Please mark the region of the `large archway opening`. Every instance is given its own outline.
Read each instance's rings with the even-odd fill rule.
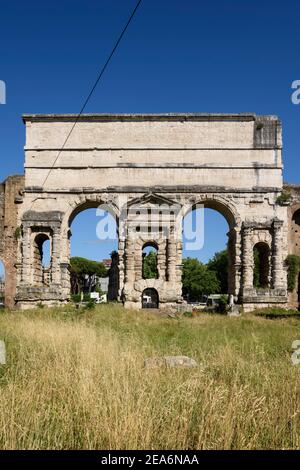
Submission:
[[[223,205],[208,201],[208,202],[200,206],[194,206],[188,211],[183,220],[183,274],[182,278],[183,290],[183,298],[188,302],[194,304],[200,303],[210,305],[217,304],[222,297],[228,298],[229,294],[235,295],[235,274],[234,270],[235,260],[235,220],[233,215],[229,209]]]
[[[0,308],[4,308],[5,304],[5,268],[4,264],[0,259]]]
[[[72,214],[69,221],[70,265],[70,277],[71,281],[70,289],[72,297],[76,301],[79,297],[86,300],[93,298],[100,302],[113,301],[118,300],[119,294],[119,270],[118,247],[118,221],[113,211],[105,206],[100,206],[97,203],[91,202],[78,207]]]

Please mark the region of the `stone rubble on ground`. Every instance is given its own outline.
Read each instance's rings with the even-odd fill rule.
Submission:
[[[5,365],[6,363],[6,349],[4,341],[1,340],[0,343],[0,365]]]
[[[198,366],[197,362],[193,359],[186,356],[163,356],[161,357],[154,357],[145,359],[145,360],[144,364],[146,368],[171,367],[177,367],[194,368]]]

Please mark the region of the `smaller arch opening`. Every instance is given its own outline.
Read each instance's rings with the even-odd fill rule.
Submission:
[[[145,309],[149,309],[153,308],[155,309],[159,308],[159,296],[157,290],[153,288],[148,288],[143,291],[142,296],[142,308]]]
[[[50,237],[44,233],[40,233],[35,236],[34,241],[34,254],[33,258],[34,262],[34,284],[40,286],[49,286],[51,279],[51,244]]]
[[[142,275],[143,279],[158,279],[159,275],[158,270],[158,246],[153,242],[148,242],[143,245],[142,251]]]
[[[254,266],[253,273],[253,287],[258,288],[265,289],[270,287],[270,249],[267,243],[259,242],[254,246],[253,251]]]

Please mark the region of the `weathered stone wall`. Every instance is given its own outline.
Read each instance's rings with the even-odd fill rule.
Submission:
[[[8,308],[15,308],[15,298],[17,286],[18,252],[19,252],[18,239],[21,235],[20,231],[18,228],[18,209],[22,200],[25,181],[24,176],[10,176],[0,186],[0,256],[5,268],[5,303]]]
[[[85,208],[108,204],[119,222],[119,297],[127,306],[140,307],[143,289],[152,288],[157,290],[161,307],[181,303],[182,218],[196,203],[218,210],[226,218],[229,228],[230,262],[230,293],[248,310],[255,306],[286,305],[286,272],[284,261],[287,254],[287,208],[276,201],[282,190],[281,124],[276,116],[187,114],[168,115],[84,115],[80,117],[64,149],[60,148],[78,116],[72,115],[40,115],[23,116],[26,127],[25,170],[25,197],[18,216],[22,231],[22,238],[18,252],[19,259],[17,304],[23,308],[33,305],[39,301],[49,304],[68,301],[69,295],[70,224],[75,215]],[[170,233],[166,238],[159,232],[149,237],[146,230],[132,239],[131,216],[127,214],[125,224],[120,217],[126,204],[143,208],[146,212],[158,205],[179,208]],[[49,286],[39,287],[33,283],[32,233],[51,234],[52,260]],[[253,288],[253,246],[259,242],[267,244],[270,253],[269,286],[263,292]],[[159,279],[143,279],[141,273],[143,245],[152,241],[158,248]]]
[[[5,204],[5,184],[3,183],[1,184],[0,185],[0,250],[1,256],[3,256],[4,246],[4,230]]]
[[[234,189],[240,192],[245,190],[259,192],[260,189],[280,190],[282,186],[281,137],[281,129],[279,120],[274,116],[260,117],[253,115],[201,115],[104,115],[82,116],[73,131],[66,147],[56,159],[76,116],[24,116],[26,127],[25,167],[26,171],[26,188],[38,188],[43,186],[43,182],[47,179],[46,189],[72,190],[76,188],[96,188],[99,190],[132,188],[167,187],[186,188],[189,192],[196,188],[223,188]]]
[[[284,186],[284,192],[286,195],[287,199],[285,203],[287,207],[288,215],[288,253],[294,255],[300,256],[300,185],[286,184]],[[292,308],[299,308],[300,306],[299,277],[297,277],[296,282],[296,286],[293,292],[289,292],[288,298],[289,300],[289,306]]]

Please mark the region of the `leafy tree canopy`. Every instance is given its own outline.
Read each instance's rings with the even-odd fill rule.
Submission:
[[[71,289],[71,293],[75,294],[81,291],[90,292],[92,288],[95,284],[95,279],[98,277],[107,277],[107,270],[103,263],[95,261],[80,257],[72,257],[70,260]]]
[[[107,270],[103,263],[95,261],[80,257],[72,257],[70,261],[70,268],[72,272],[80,277],[87,275],[90,276],[107,277]]]
[[[220,284],[220,292],[224,294],[228,292],[228,252],[226,248],[224,251],[216,252],[212,259],[208,260],[207,266],[208,270],[215,272],[218,280]]]
[[[146,279],[153,279],[158,278],[157,263],[157,255],[154,251],[150,251],[147,255],[144,255],[143,260],[143,278]]]
[[[183,275],[182,279],[183,285],[183,295],[188,297],[190,301],[200,301],[203,295],[207,295],[220,292],[220,283],[217,277],[216,272],[208,269],[206,265],[202,263],[197,259],[189,258],[183,259]]]

